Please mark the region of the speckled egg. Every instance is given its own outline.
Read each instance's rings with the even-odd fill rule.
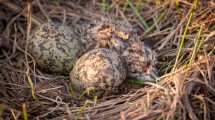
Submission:
[[[45,23],[36,29],[32,34],[29,44],[29,51],[34,58],[38,66],[43,70],[48,72],[55,73],[69,74],[74,64],[78,57],[82,54],[82,50],[83,50],[82,46],[78,39],[79,39],[77,35],[75,34],[73,29],[67,26],[62,25],[58,23]]]
[[[102,93],[100,92],[108,91],[110,92],[114,90],[125,80],[126,76],[126,70],[125,65],[123,60],[118,53],[112,50],[104,48],[99,48],[90,51],[86,53],[82,56],[79,59],[76,63],[71,73],[70,74],[70,78],[72,83],[78,90],[83,91],[88,89],[91,88],[97,92]]]

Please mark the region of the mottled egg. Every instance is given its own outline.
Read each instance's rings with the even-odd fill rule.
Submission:
[[[82,56],[79,58],[70,74],[70,78],[72,83],[78,90],[83,91],[87,90],[92,89],[96,91],[96,93],[101,93],[109,91],[109,92],[113,91],[125,80],[126,76],[126,70],[125,65],[123,60],[118,53],[112,50],[104,48],[97,48],[99,49],[94,49],[86,53]]]
[[[82,53],[83,49],[78,37],[72,28],[67,26],[62,25],[58,23],[46,23],[36,28],[38,29],[35,29],[31,36],[29,44],[29,51],[34,58],[37,64],[42,70],[53,73],[58,73],[69,74],[74,64],[77,59]]]

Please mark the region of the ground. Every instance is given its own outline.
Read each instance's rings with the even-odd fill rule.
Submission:
[[[15,0],[0,0],[0,68],[0,119],[4,120],[11,119],[22,119],[26,120],[37,119],[52,119],[56,120],[61,119],[96,119],[100,120],[107,119],[134,119],[136,120],[144,119],[178,120],[176,119],[191,120],[209,120],[214,118],[215,104],[215,41],[215,2],[212,0],[116,0],[36,0],[29,1]],[[100,98],[88,99],[75,94],[71,87],[68,76],[60,76],[52,74],[48,74],[40,70],[32,57],[27,51],[28,39],[34,28],[44,22],[46,22],[50,19],[60,20],[68,24],[73,24],[81,19],[94,20],[99,20],[104,16],[114,19],[119,19],[127,21],[135,27],[142,41],[143,41],[155,50],[158,56],[158,62],[157,66],[160,76],[156,83],[127,81],[120,89],[120,93]]]

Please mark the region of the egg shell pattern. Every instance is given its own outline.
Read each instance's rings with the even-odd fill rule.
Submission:
[[[79,90],[83,90],[87,88],[93,88],[97,90],[107,90],[111,91],[117,87],[125,80],[126,76],[126,70],[124,62],[118,54],[118,53],[112,50],[104,48],[100,48],[89,51],[82,56],[80,58],[76,63],[74,67],[74,68],[70,74],[70,77],[72,82]]]
[[[68,74],[69,72],[72,68],[75,62],[82,52],[82,49],[81,44],[75,36],[77,36],[75,34],[70,27],[58,24],[50,23],[45,23],[34,31],[31,37],[29,44],[29,51],[33,56],[35,59],[38,66],[42,69],[49,72]]]

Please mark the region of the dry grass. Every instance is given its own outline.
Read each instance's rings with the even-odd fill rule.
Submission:
[[[35,0],[31,3],[23,2],[12,0],[0,0],[0,29],[1,33],[0,44],[1,51],[0,56],[0,119],[12,119],[16,120],[21,119],[27,120],[36,119],[52,119],[56,120],[69,119],[84,119],[89,120],[118,119],[125,120],[129,119],[140,120],[156,120],[209,120],[215,118],[215,55],[214,57],[215,49],[215,2],[212,0],[205,0],[192,2],[189,0],[148,0],[147,2],[143,0],[112,0],[112,2],[105,0],[98,1],[94,0],[89,1],[85,0],[55,0],[49,1]],[[92,100],[81,97],[77,97],[72,90],[67,76],[57,76],[44,73],[38,69],[33,58],[27,52],[28,39],[32,29],[36,26],[51,19],[59,19],[68,24],[73,24],[80,19],[97,20],[101,19],[104,14],[111,17],[126,20],[136,27],[143,41],[152,46],[158,53],[158,65],[160,76],[158,83],[145,83],[145,86],[132,87],[124,84],[121,89],[125,92],[120,94]]]

